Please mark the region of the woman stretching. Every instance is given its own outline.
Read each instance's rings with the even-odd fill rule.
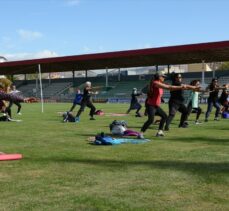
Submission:
[[[223,90],[226,86],[226,89],[228,85],[227,85],[224,87],[220,87],[216,78],[213,78],[210,84],[207,88],[207,92],[208,90],[210,94],[209,93],[208,104],[207,111],[205,115],[205,122],[208,122],[208,119],[212,110],[213,105],[216,108],[214,120],[219,121],[220,108],[219,97],[218,99],[219,90]]]
[[[96,109],[94,105],[92,104],[91,97],[91,92],[92,88],[91,85],[91,81],[90,83],[89,81],[85,83],[85,87],[83,91],[83,98],[82,96],[81,106],[76,116],[75,121],[78,122],[80,121],[80,114],[84,111],[85,107],[89,107],[90,109],[90,114],[89,112],[90,118],[90,120],[95,120],[94,117],[93,118]]]
[[[188,109],[188,117],[191,113],[193,109],[194,112],[195,110],[196,116],[195,124],[201,124],[201,122],[199,120],[200,115],[202,111],[202,110],[199,105],[199,92],[201,91],[191,91],[190,96],[190,101],[189,101],[187,109]],[[193,80],[190,85],[195,86],[200,86],[200,81],[198,80]]]
[[[144,124],[141,129],[141,134],[140,132],[139,138],[144,138],[143,134],[153,122],[154,120],[155,115],[157,115],[161,117],[160,123],[159,125],[159,129],[156,135],[157,137],[162,136],[164,136],[163,129],[165,123],[167,119],[167,115],[162,109],[160,106],[161,102],[161,98],[163,94],[163,89],[173,90],[177,90],[186,89],[186,85],[184,84],[180,86],[175,86],[164,84],[165,75],[157,73],[151,81],[150,83],[148,95],[146,103],[147,109],[148,119]]]

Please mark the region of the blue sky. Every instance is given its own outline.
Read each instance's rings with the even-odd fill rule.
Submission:
[[[229,5],[229,1],[225,0],[0,0],[0,20],[1,24],[0,33],[0,56],[4,56],[10,60],[34,58],[40,58],[52,56],[62,56],[134,49],[165,46],[205,42],[229,40],[229,17],[228,13]]]

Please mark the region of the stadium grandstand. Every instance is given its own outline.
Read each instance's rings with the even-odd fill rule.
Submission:
[[[117,75],[109,76],[108,86],[106,86],[106,76],[100,74],[96,77],[89,77],[86,79],[92,82],[93,86],[98,87],[97,92],[93,97],[94,101],[103,102],[124,102],[129,103],[130,97],[133,87],[137,88],[138,90],[142,90],[150,81],[154,73],[149,74],[139,75],[123,75],[119,78]],[[72,102],[75,96],[75,88],[83,89],[83,85],[85,81],[85,77],[77,77],[72,80],[72,78],[52,79],[43,79],[43,93],[45,101],[64,102]],[[40,97],[40,90],[39,85],[37,80],[15,80],[14,82],[19,90],[22,92],[25,97]],[[183,81],[184,83],[189,84],[192,80],[197,79],[201,81],[202,73],[200,72],[185,72],[187,73],[182,73],[184,78]],[[223,71],[217,71],[215,75],[219,80],[219,84],[227,84],[229,81],[229,71]],[[212,72],[205,72],[205,83],[209,84],[212,79]],[[164,96],[166,102],[170,96],[170,92],[165,89]],[[207,96],[203,96],[202,102],[206,102]],[[169,76],[166,82],[170,84]],[[144,101],[145,98],[144,95],[140,101]]]
[[[178,72],[183,74],[184,82],[188,84],[195,79],[199,79],[205,87],[209,83],[213,77],[219,77],[219,84],[226,84],[229,80],[229,71],[215,71],[223,61],[229,61],[229,41],[224,41],[220,42],[205,43],[155,48],[113,52],[62,57],[39,59],[19,61],[7,61],[5,57],[0,57],[0,74],[8,75],[12,78],[20,74],[25,76],[19,80],[13,80],[17,87],[25,97],[40,97],[40,92],[42,91],[44,100],[58,102],[69,102],[73,100],[74,96],[75,88],[82,89],[84,81],[91,81],[94,87],[99,87],[93,97],[94,101],[105,102],[129,102],[132,89],[134,87],[141,90],[148,84],[154,73],[158,71],[162,71],[168,75],[172,72]],[[47,79],[42,79],[42,90],[37,76],[37,79],[29,80],[28,74],[36,74],[39,72],[43,74],[47,74]],[[164,97],[166,101],[169,97],[169,92],[165,90]],[[67,73],[63,79],[61,72]],[[55,78],[50,77],[51,73],[55,74]],[[205,102],[205,95],[201,101]],[[67,74],[69,78],[65,78]],[[142,100],[144,102],[144,95]]]

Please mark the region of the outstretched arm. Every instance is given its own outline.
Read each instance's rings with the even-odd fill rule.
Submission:
[[[201,87],[199,86],[195,86],[184,84],[182,85],[184,85],[186,90],[200,91],[201,89]]]
[[[17,102],[24,102],[26,103],[30,102],[36,98],[31,97],[33,98],[23,98],[19,96],[12,94],[8,94],[2,91],[0,91],[0,100],[8,101]]]
[[[158,82],[155,82],[155,86],[159,88],[167,89],[172,91],[184,89],[187,87],[185,85],[177,86],[169,85],[162,83]]]
[[[10,94],[8,94],[2,91],[0,91],[0,100],[10,101],[17,102],[24,102],[24,99],[21,97],[16,95]]]

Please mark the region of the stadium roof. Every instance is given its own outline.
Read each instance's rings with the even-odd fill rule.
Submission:
[[[229,41],[222,41],[218,42],[214,42],[184,45],[163,47],[132,50],[102,53],[57,57],[38,59],[18,61],[12,61],[0,63],[0,74],[10,75],[13,74],[17,74],[34,73],[38,71],[38,64],[41,64],[41,72],[61,72],[72,71],[89,70],[117,68],[138,67],[158,65],[168,65],[183,64],[200,63],[204,60],[206,63],[211,62],[229,61]]]

